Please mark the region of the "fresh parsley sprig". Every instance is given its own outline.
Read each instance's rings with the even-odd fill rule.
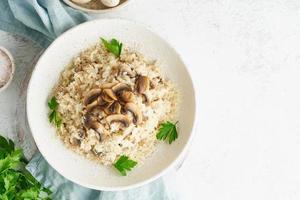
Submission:
[[[167,139],[169,144],[170,144],[178,138],[178,135],[176,126],[178,122],[177,121],[174,125],[172,122],[166,121],[168,122],[163,123],[160,125],[158,133],[156,134],[156,138],[159,140],[165,140]]]
[[[101,38],[101,40],[107,50],[112,53],[117,57],[119,57],[121,55],[122,47],[122,43],[121,43],[115,39],[112,39],[110,42],[106,40],[103,38]]]
[[[137,162],[132,160],[128,157],[124,155],[122,155],[113,166],[119,171],[122,176],[126,176],[127,175],[126,171],[131,171],[131,169],[137,165]]]
[[[56,98],[57,97],[53,97],[49,100],[48,104],[48,108],[49,107],[51,111],[49,115],[49,119],[50,123],[54,123],[56,127],[60,127],[62,123],[62,120],[59,115],[57,111],[58,104]]]
[[[15,147],[14,143],[10,140],[5,139],[4,137],[0,136],[0,199],[14,199],[19,200],[23,199],[50,200],[51,191],[49,189],[45,188],[26,170],[25,165],[28,163],[24,157],[22,150]]]

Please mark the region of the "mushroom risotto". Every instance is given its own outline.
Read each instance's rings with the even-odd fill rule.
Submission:
[[[60,117],[60,120],[56,130],[58,135],[65,144],[74,151],[99,162],[105,165],[113,165],[123,154],[141,164],[145,158],[153,153],[157,144],[157,133],[160,129],[160,125],[164,122],[170,120],[174,120],[177,108],[178,94],[176,89],[172,82],[164,76],[155,62],[146,60],[141,54],[133,51],[128,48],[124,48],[121,54],[122,43],[120,46],[118,57],[109,47],[109,43],[97,43],[97,44],[85,50],[72,60],[72,61],[62,73],[60,78],[54,89],[52,94],[55,98],[57,106],[51,114],[55,121]]]

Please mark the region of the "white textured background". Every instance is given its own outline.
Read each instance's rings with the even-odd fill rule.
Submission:
[[[300,0],[137,0],[121,11],[101,15],[97,17],[118,17],[135,20],[150,27],[173,44],[188,64],[197,88],[199,109],[199,119],[197,133],[187,159],[177,174],[178,189],[185,199],[222,200],[300,200],[300,55]],[[13,137],[14,127],[14,120],[16,91],[24,74],[25,67],[40,48],[25,40],[0,32],[0,45],[5,45],[14,55],[17,61],[17,73],[12,86],[7,91],[0,94],[0,131]]]

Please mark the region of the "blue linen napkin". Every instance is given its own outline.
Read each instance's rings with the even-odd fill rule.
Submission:
[[[43,47],[47,47],[55,38],[65,31],[74,26],[81,23],[91,19],[91,17],[77,10],[73,9],[62,3],[58,0],[1,0],[0,7],[0,29],[6,31],[19,34],[30,39],[31,39],[39,44]]]
[[[26,167],[32,174],[35,177],[44,184],[45,187],[49,187],[54,193],[54,199],[63,200],[160,200],[171,199],[166,190],[164,180],[160,179],[144,186],[129,190],[125,191],[111,192],[100,192],[96,190],[89,189],[78,185],[68,180],[63,177],[52,168],[45,160],[40,153],[37,153]]]
[[[58,0],[1,0],[0,7],[0,29],[6,31],[19,34],[31,39],[39,44],[43,47],[47,47],[55,38],[68,29],[74,26],[90,19],[91,17],[79,11],[73,9],[67,6]],[[131,190],[115,192],[103,192],[89,189],[78,185],[66,179],[56,172],[45,160],[38,152],[32,159],[26,168],[46,187],[49,187],[53,192],[53,199],[66,200],[137,200],[153,200],[176,199],[174,192],[169,192],[164,180],[162,179],[157,180],[147,185]]]

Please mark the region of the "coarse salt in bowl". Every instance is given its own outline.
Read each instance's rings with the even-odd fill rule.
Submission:
[[[12,56],[9,52],[8,50],[3,47],[0,47],[0,92],[5,90],[8,86],[12,80],[15,68],[14,63]]]

